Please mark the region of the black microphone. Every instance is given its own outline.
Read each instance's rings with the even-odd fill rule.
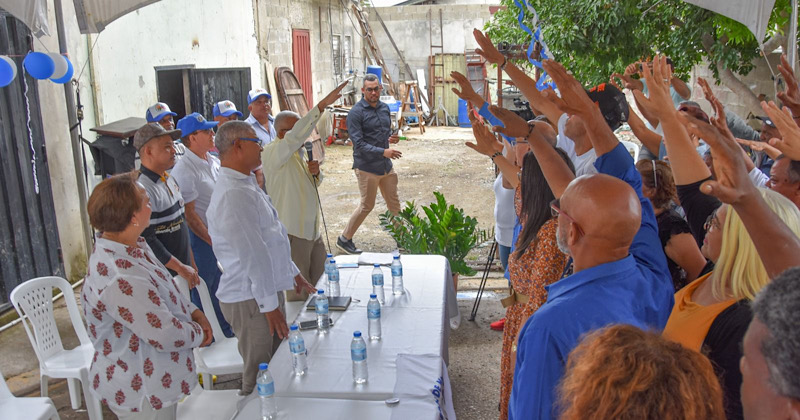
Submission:
[[[306,142],[305,144],[304,142],[304,147],[307,153],[308,160],[310,163],[313,159],[313,148],[312,143],[308,142]],[[319,176],[315,175],[312,176],[316,179]]]

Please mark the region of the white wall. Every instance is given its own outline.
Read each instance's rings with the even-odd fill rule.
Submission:
[[[100,35],[92,55],[93,72],[95,77],[99,124],[103,124],[131,116],[144,117],[146,108],[157,101],[155,66],[193,65],[197,68],[251,67],[251,86],[262,86],[262,71],[259,64],[252,0],[228,0],[224,1],[196,0],[161,0],[113,21]],[[240,108],[246,108],[245,104],[236,104]]]

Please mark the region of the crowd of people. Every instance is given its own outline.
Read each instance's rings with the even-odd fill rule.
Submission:
[[[760,134],[723,106],[704,79],[698,81],[715,114],[710,117],[691,97],[690,87],[672,73],[672,62],[664,56],[632,64],[608,82],[587,90],[559,63],[547,59],[543,65],[559,90],[538,90],[534,81],[505,57],[480,30],[474,30],[479,54],[505,71],[530,104],[536,118],[527,122],[515,113],[486,103],[459,72],[450,74],[460,87],[452,90],[475,109],[470,114],[476,141],[466,145],[491,159],[498,169],[496,210],[498,243],[510,244],[508,261],[501,257],[511,289],[503,325],[499,419],[644,419],[787,419],[800,417],[797,371],[800,366],[800,349],[794,329],[800,316],[796,287],[800,257],[800,212],[797,199],[800,186],[800,88],[785,57],[780,69],[788,87],[778,95],[785,107],[765,102]],[[613,132],[626,120],[643,147],[637,162]],[[631,90],[641,117],[628,104],[623,89]],[[513,230],[508,228],[510,208],[516,212]],[[505,190],[514,190],[513,200]]]
[[[504,70],[528,100],[537,117],[530,121],[484,100],[461,73],[450,74],[460,87],[453,91],[468,103],[475,141],[466,144],[497,165],[495,214],[500,257],[510,285],[503,328],[499,419],[795,419],[800,418],[800,267],[800,195],[800,88],[786,60],[780,67],[787,89],[778,95],[784,107],[765,102],[760,134],[723,106],[703,79],[698,81],[714,112],[710,116],[691,98],[690,86],[672,74],[671,62],[664,56],[631,65],[607,83],[587,89],[558,63],[548,59],[542,64],[560,91],[538,90],[534,81],[505,57],[481,31],[474,30],[479,55]],[[194,112],[177,121],[167,105],[159,102],[146,110],[147,123],[133,138],[141,163],[137,171],[112,177],[97,185],[88,202],[89,219],[98,234],[81,297],[90,335],[96,350],[91,368],[92,391],[121,418],[174,418],[177,402],[197,384],[192,349],[215,340],[196,291],[188,299],[180,294],[174,275],[192,287],[205,282],[224,335],[236,337],[244,364],[241,394],[253,392],[259,363],[268,361],[288,332],[284,299],[305,299],[322,275],[326,254],[320,231],[318,185],[325,179],[318,163],[302,148],[326,108],[336,102],[346,82],[329,93],[303,117],[289,110],[272,115],[270,94],[262,88],[248,92],[248,119],[227,99],[214,105],[213,122]],[[379,189],[391,213],[399,212],[398,178],[390,162],[403,154],[390,146],[400,139],[392,133],[388,107],[380,101],[381,81],[369,75],[363,79],[362,96],[347,118],[361,200],[335,244],[345,253],[360,253],[352,238],[373,207]],[[638,163],[613,133],[626,121],[644,146]],[[628,104],[623,89],[632,90],[640,117]]]

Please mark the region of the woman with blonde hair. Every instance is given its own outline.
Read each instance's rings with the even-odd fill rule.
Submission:
[[[691,351],[676,343],[664,339],[655,333],[643,331],[631,325],[615,325],[589,333],[569,355],[565,374],[559,386],[559,404],[562,411],[560,420],[608,419],[623,420],[655,419],[664,420],[724,420],[725,416],[720,385],[709,360],[699,353]]]
[[[695,238],[702,239],[702,251],[704,256],[715,264],[714,270],[692,282],[675,294],[675,304],[663,333],[665,337],[682,344],[687,348],[706,353],[720,377],[725,396],[727,419],[743,419],[740,397],[741,373],[739,366],[742,340],[752,316],[748,303],[770,279],[753,243],[738,214],[729,205],[721,205],[719,200],[700,191],[700,186],[711,179],[711,172],[694,148],[685,127],[685,119],[672,106],[667,88],[653,78],[653,74],[647,69],[644,73],[651,89],[650,98],[642,98],[647,108],[655,112],[664,129],[664,137],[680,201],[685,211],[689,225]],[[766,190],[760,190],[769,208],[796,234],[800,234],[800,212],[794,204],[780,194]],[[700,82],[709,101],[715,108],[714,126],[726,130],[724,108],[711,92],[709,87],[702,78]],[[668,69],[659,61],[656,71],[659,77],[670,76]]]

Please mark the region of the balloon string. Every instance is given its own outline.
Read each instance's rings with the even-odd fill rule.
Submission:
[[[30,104],[28,96],[28,86],[27,79],[24,74],[22,76],[24,87],[24,93],[26,108],[26,116],[27,120],[26,125],[28,133],[29,140],[29,144],[32,155],[31,160],[33,180],[34,180],[34,186],[36,194],[39,195],[39,187],[37,171],[36,164],[36,153],[33,142],[33,137],[31,127],[31,119]]]

